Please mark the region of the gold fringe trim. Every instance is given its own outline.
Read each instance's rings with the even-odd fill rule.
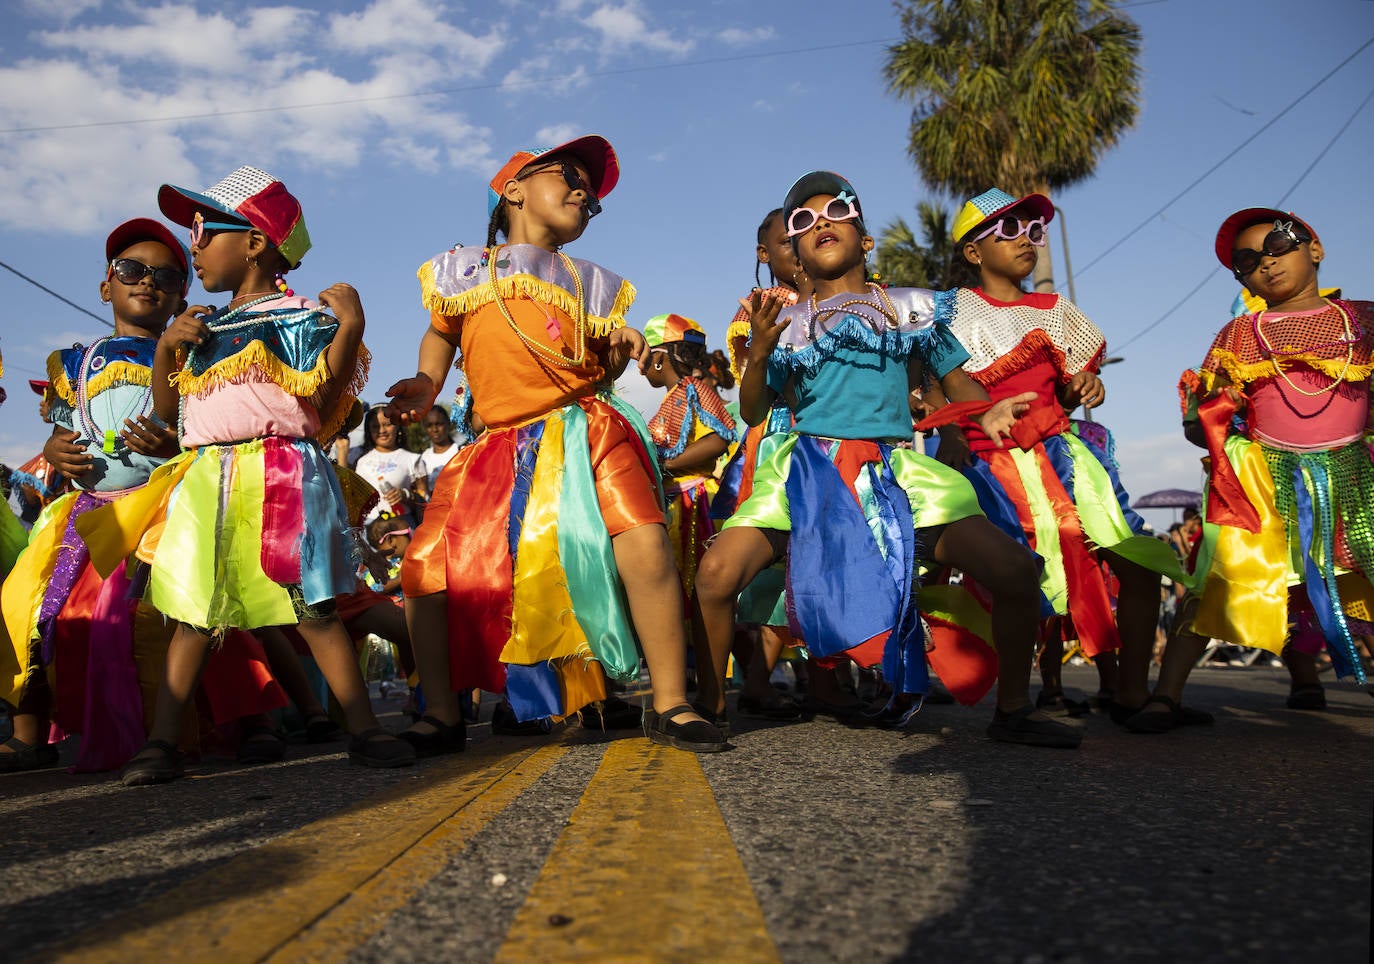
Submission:
[[[50,390],[55,396],[74,408],[76,404],[76,398],[61,359],[61,351],[54,351],[48,355],[46,367]]]
[[[1229,378],[1237,388],[1243,388],[1251,382],[1267,377],[1276,377],[1274,361],[1267,360],[1253,363],[1243,363],[1233,352],[1223,349],[1215,349],[1209,355],[1208,362],[1215,363]],[[1368,379],[1374,371],[1374,365],[1353,363],[1347,365],[1344,359],[1318,359],[1301,356],[1292,360],[1332,379],[1340,379],[1347,382],[1359,382]],[[1214,388],[1217,371],[1204,369],[1200,374],[1203,386],[1209,393]],[[1285,365],[1284,372],[1291,372],[1293,368]]]
[[[494,286],[488,280],[458,294],[446,296],[438,292],[432,262],[425,262],[417,273],[422,289],[421,304],[428,310],[450,316],[460,316],[495,302],[498,295],[504,299],[523,296],[555,307],[575,318],[579,309],[574,295],[561,287],[528,274],[519,274],[497,279]],[[587,315],[587,332],[590,337],[604,337],[625,325],[624,315],[637,296],[633,285],[623,279],[607,316]]]
[[[726,338],[730,361],[730,369],[737,382],[742,378],[742,374],[739,363],[740,359],[738,355],[736,342],[740,339],[749,339],[752,334],[751,323],[747,320],[732,320],[727,329]],[[738,346],[741,350],[743,345]]]
[[[315,438],[322,446],[327,444],[339,431],[346,420],[353,403],[360,394],[369,376],[372,356],[365,344],[359,344],[357,363],[351,377],[328,412],[321,412],[321,427]],[[326,352],[322,352],[321,356],[327,368]]]
[[[254,369],[259,369],[274,383],[290,395],[302,398],[311,398],[326,384],[330,377],[326,351],[321,351],[314,368],[306,373],[292,369],[284,363],[260,341],[255,340],[233,355],[216,364],[200,375],[194,375],[183,369],[171,375],[170,382],[183,395],[200,395],[216,385],[245,381]]]

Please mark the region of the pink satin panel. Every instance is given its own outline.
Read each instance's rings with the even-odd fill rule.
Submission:
[[[289,442],[276,438],[266,438],[264,442],[264,493],[262,537],[260,559],[263,572],[276,583],[287,585],[301,583],[300,547],[304,535],[303,466],[301,455]]]
[[[87,667],[86,694],[82,738],[73,772],[96,772],[118,769],[142,746],[146,738],[143,723],[143,703],[132,646],[134,602],[129,599],[130,582],[127,576],[125,564],[121,563],[101,587],[92,616]]]

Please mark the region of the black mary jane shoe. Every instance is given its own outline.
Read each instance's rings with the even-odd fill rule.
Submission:
[[[59,761],[59,753],[56,747],[49,744],[31,745],[15,737],[10,737],[3,745],[12,752],[0,754],[0,773],[8,773],[50,768],[57,765]]]
[[[419,721],[427,724],[434,729],[430,734],[409,729],[396,734],[398,738],[408,744],[414,749],[416,757],[423,758],[462,752],[465,748],[467,739],[466,722],[460,718],[456,724],[446,724],[433,716],[425,715]]]
[[[380,727],[374,727],[350,736],[348,747],[348,755],[351,762],[374,768],[393,768],[414,764],[418,754],[410,743],[387,732]]]
[[[697,713],[691,705],[683,703],[660,714],[652,709],[645,709],[643,726],[646,737],[652,742],[691,752],[705,753],[722,751],[728,748],[726,739],[717,726],[705,720],[693,720],[679,723],[674,720],[681,715]]]

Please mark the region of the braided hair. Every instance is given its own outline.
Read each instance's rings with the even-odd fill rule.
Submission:
[[[781,217],[783,213],[782,208],[775,208],[766,215],[759,225],[756,233],[758,245],[766,245],[766,241],[769,227],[775,219]],[[756,259],[755,272],[756,287],[762,287],[759,272],[760,265],[764,263]],[[775,286],[778,281],[769,262],[770,286]]]

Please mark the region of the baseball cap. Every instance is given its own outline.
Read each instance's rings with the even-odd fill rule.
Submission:
[[[833,172],[825,171],[812,171],[802,176],[789,188],[782,206],[784,222],[789,218],[793,211],[804,205],[809,198],[821,195],[839,196],[844,193],[853,198],[853,204],[859,216],[855,223],[861,235],[868,234],[864,225],[862,208],[853,186],[843,177]]]
[[[608,195],[618,182],[619,166],[617,155],[609,142],[599,135],[586,135],[553,147],[518,150],[501,167],[489,183],[488,200],[488,214],[494,211],[501,198],[505,184],[540,156],[558,154],[569,155],[580,161],[587,170],[592,190],[599,200]]]
[[[645,323],[643,333],[647,344],[652,347],[675,342],[685,342],[703,345],[707,342],[704,330],[696,321],[673,313],[654,316]]]
[[[175,223],[189,227],[197,211],[229,215],[262,231],[283,256],[291,269],[297,268],[311,245],[300,203],[277,178],[257,168],[242,166],[202,193],[168,184],[161,185],[158,197],[161,212]]]
[[[189,289],[189,255],[184,244],[161,222],[147,218],[134,218],[119,225],[107,236],[105,247],[105,257],[107,263],[115,259],[118,254],[141,241],[153,241],[163,244],[171,251],[179,269],[187,278],[182,291],[183,296]]]
[[[1293,222],[1304,229],[1314,241],[1318,239],[1317,233],[1304,221],[1291,212],[1284,212],[1277,209],[1264,207],[1255,207],[1241,210],[1230,215],[1222,224],[1216,237],[1215,252],[1219,260],[1228,270],[1233,268],[1232,257],[1236,238],[1243,230],[1256,224],[1268,222]]]
[[[1053,204],[1045,195],[1034,193],[1017,198],[995,187],[966,202],[955,219],[951,231],[952,240],[959,242],[981,225],[1003,214],[1016,210],[1025,211],[1043,219],[1047,223],[1054,218]]]

